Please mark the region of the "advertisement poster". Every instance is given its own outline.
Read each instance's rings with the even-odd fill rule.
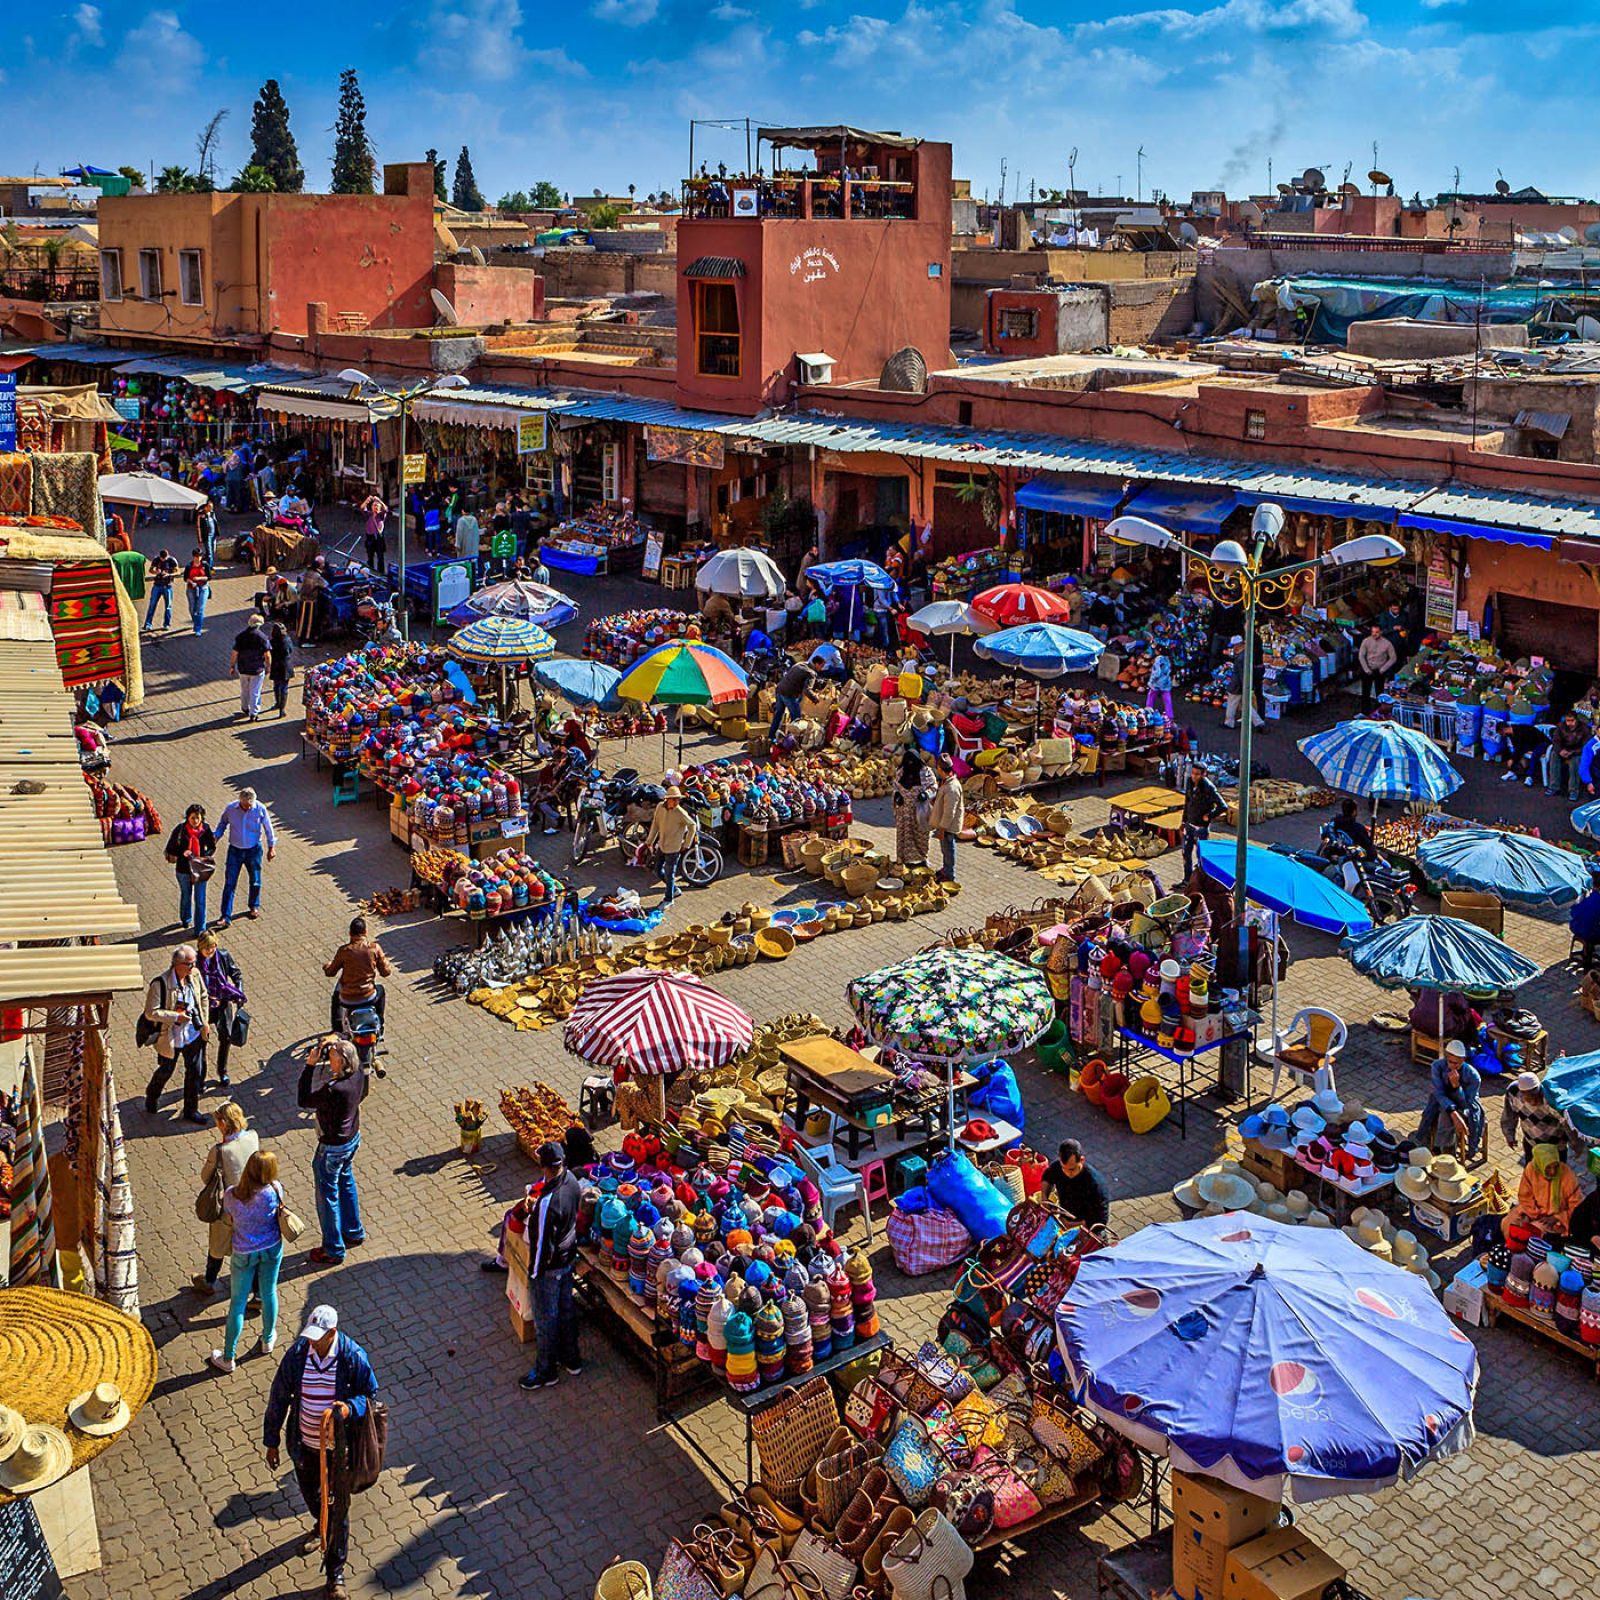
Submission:
[[[1436,545],[1430,557],[1424,584],[1425,611],[1424,616],[1424,628],[1447,633],[1453,629],[1456,613],[1456,578],[1454,566],[1447,551]]]
[[[653,462],[679,463],[691,466],[719,469],[724,465],[725,447],[722,435],[697,431],[646,426],[645,433],[648,459]]]
[[[425,453],[408,453],[403,460],[403,482],[408,485],[421,485],[427,481],[427,458]]]
[[[471,595],[473,582],[473,563],[468,560],[438,563],[433,567],[433,618],[436,625],[442,622],[448,613],[464,602]]]
[[[547,414],[543,411],[519,417],[517,428],[517,454],[528,455],[542,452],[546,449],[547,427]]]
[[[15,371],[0,373],[0,451],[13,452],[17,449],[17,424],[16,401],[17,375]]]
[[[663,555],[663,537],[659,531],[651,530],[647,533],[641,573],[645,579],[659,579]]]

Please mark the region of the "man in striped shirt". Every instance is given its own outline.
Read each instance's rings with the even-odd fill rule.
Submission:
[[[361,1347],[339,1331],[337,1310],[323,1304],[311,1310],[301,1334],[288,1349],[273,1380],[265,1418],[264,1437],[267,1464],[274,1472],[280,1465],[279,1437],[285,1435],[290,1457],[305,1502],[314,1522],[319,1521],[323,1491],[323,1463],[326,1458],[331,1478],[328,1486],[329,1514],[324,1559],[327,1600],[347,1600],[345,1569],[348,1556],[349,1495],[336,1494],[332,1483],[333,1451],[325,1458],[321,1449],[321,1424],[329,1412],[348,1421],[364,1418],[368,1403],[377,1393],[377,1382],[368,1357]]]

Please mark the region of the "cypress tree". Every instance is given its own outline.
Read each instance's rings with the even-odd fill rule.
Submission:
[[[277,80],[268,78],[254,104],[252,112],[252,151],[247,166],[259,167],[272,176],[274,191],[281,193],[299,193],[304,188],[304,173],[289,125],[289,113]]]
[[[476,183],[469,152],[467,146],[463,145],[455,169],[452,197],[452,204],[461,211],[480,212],[487,206],[484,198]]]
[[[374,192],[376,164],[365,126],[365,104],[354,68],[341,72],[331,189],[334,194],[370,194]]]
[[[440,201],[447,201],[449,197],[446,185],[446,161],[439,157],[437,150],[430,148],[425,153],[425,157],[433,169],[433,181],[435,198]]]

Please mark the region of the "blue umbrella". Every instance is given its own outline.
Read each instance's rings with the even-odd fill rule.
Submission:
[[[1572,811],[1570,819],[1571,826],[1578,832],[1593,838],[1600,838],[1600,798],[1580,805]]]
[[[575,705],[591,705],[614,710],[620,703],[615,691],[622,675],[617,669],[596,661],[570,658],[556,658],[538,662],[533,671],[539,681],[556,690]]]
[[[1385,987],[1398,987],[1484,995],[1515,990],[1538,976],[1541,968],[1493,935],[1471,923],[1443,915],[1413,914],[1395,923],[1377,928],[1344,944],[1354,969]]]
[[[1090,669],[1097,664],[1106,646],[1090,635],[1057,624],[1036,622],[1002,630],[977,640],[974,647],[979,656],[1042,678],[1052,678]]]
[[[1441,801],[1461,786],[1464,781],[1428,736],[1396,723],[1356,719],[1297,742],[1327,784],[1346,792],[1377,800],[1418,800]]]
[[[803,575],[817,582],[825,592],[837,584],[849,587],[866,587],[889,594],[897,592],[898,586],[895,579],[880,565],[865,560],[851,559],[811,565]]]
[[[1257,846],[1249,852],[1246,876],[1246,892],[1249,900],[1316,930],[1339,935],[1359,935],[1373,927],[1371,915],[1358,899],[1325,877],[1291,857]],[[1235,882],[1235,848],[1232,842],[1205,841],[1199,844],[1200,861],[1208,875],[1230,890]]]
[[[1428,877],[1449,887],[1467,889],[1495,895],[1506,903],[1540,911],[1571,906],[1589,890],[1591,874],[1586,864],[1572,852],[1529,836],[1487,828],[1443,829],[1420,845],[1418,861]]]
[[[1562,1113],[1578,1136],[1600,1142],[1600,1051],[1586,1055],[1563,1057],[1552,1064],[1542,1082],[1544,1097],[1552,1107]]]
[[[1478,1362],[1475,1347],[1440,1307],[1427,1280],[1370,1254],[1339,1230],[1287,1226],[1244,1212],[1147,1227],[1110,1248],[1087,1254],[1055,1318],[1059,1348],[1080,1399],[1138,1445],[1169,1457],[1179,1470],[1202,1473],[1270,1499],[1306,1500],[1377,1491],[1471,1445]]]

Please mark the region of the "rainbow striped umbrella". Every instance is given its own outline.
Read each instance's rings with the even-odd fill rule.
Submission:
[[[482,618],[457,632],[447,644],[448,653],[458,659],[481,665],[508,665],[545,659],[555,654],[556,644],[552,636],[535,623],[519,617],[492,615]]]
[[[745,700],[748,688],[747,675],[727,654],[707,644],[680,639],[658,646],[639,658],[619,682],[615,692],[620,699],[669,705],[715,705]]]

